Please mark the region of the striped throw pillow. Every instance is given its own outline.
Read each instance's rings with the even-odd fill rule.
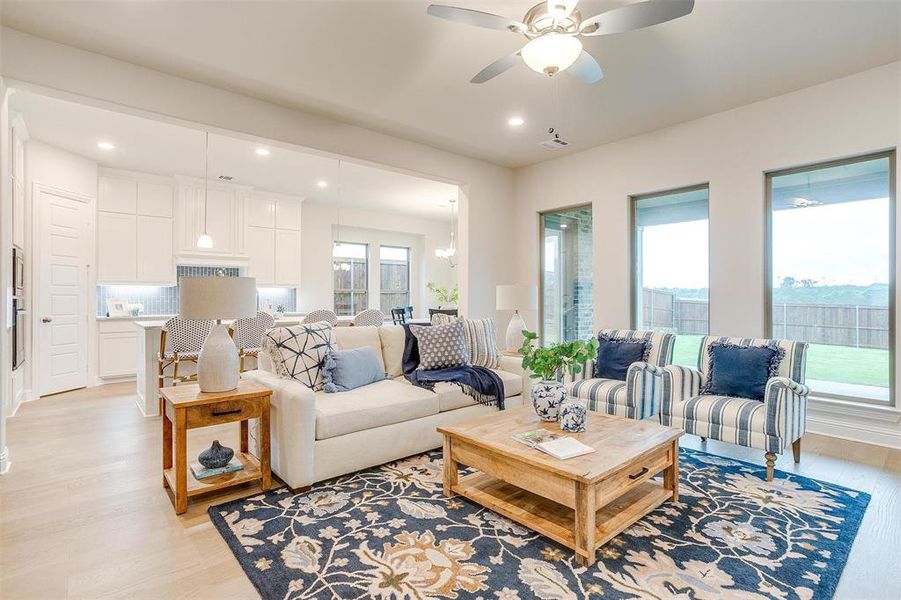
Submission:
[[[493,318],[485,318],[483,319],[463,319],[465,337],[471,364],[491,368],[497,368],[499,364],[499,354],[496,343],[497,337],[497,331],[495,322]]]

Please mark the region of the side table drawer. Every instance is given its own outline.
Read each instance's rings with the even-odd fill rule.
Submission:
[[[261,403],[259,399],[242,399],[219,402],[214,404],[189,407],[186,411],[186,428],[192,428],[244,420],[252,418],[258,418],[261,414]]]

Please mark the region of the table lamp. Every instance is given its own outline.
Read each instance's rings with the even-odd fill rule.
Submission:
[[[255,277],[184,277],[179,280],[180,318],[194,320],[216,320],[215,324],[203,344],[198,361],[198,381],[201,392],[222,392],[236,389],[240,377],[239,368],[238,350],[228,331],[228,326],[222,323],[222,319],[235,319],[255,317],[257,310]]]
[[[524,340],[522,330],[527,328],[526,324],[519,313],[520,310],[537,310],[538,298],[537,287],[531,285],[513,284],[511,285],[497,285],[496,290],[496,310],[513,310],[514,312],[506,331],[506,345],[509,352],[517,352]]]

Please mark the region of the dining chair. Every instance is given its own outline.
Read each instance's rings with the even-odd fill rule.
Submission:
[[[321,322],[327,322],[333,326],[338,325],[338,318],[335,312],[329,309],[318,309],[310,312],[304,317],[301,323],[306,324]]]
[[[174,317],[166,321],[161,331],[160,350],[158,357],[158,369],[159,387],[163,387],[166,378],[165,371],[169,366],[173,367],[171,378],[173,385],[196,380],[196,373],[185,376],[179,376],[179,364],[185,362],[197,364],[201,349],[213,326],[213,320],[191,320]]]
[[[377,309],[366,309],[354,316],[352,323],[355,326],[381,326],[384,322],[385,318],[383,313]]]

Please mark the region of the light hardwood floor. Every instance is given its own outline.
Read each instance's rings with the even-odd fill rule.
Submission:
[[[13,464],[10,474],[0,477],[0,599],[107,598],[254,598],[257,594],[206,515],[207,506],[254,493],[254,485],[193,500],[186,514],[177,517],[161,484],[160,420],[141,417],[134,403],[133,382],[77,391],[27,403],[6,423]],[[779,459],[776,467],[872,493],[873,497],[838,590],[837,598],[876,600],[901,599],[901,451],[808,434],[804,439],[802,462],[796,468],[789,453]],[[215,437],[234,448],[239,426],[233,425],[189,432],[189,449],[195,454]],[[763,454],[708,441],[706,451],[763,464]],[[683,436],[682,446],[702,447],[697,437]]]

